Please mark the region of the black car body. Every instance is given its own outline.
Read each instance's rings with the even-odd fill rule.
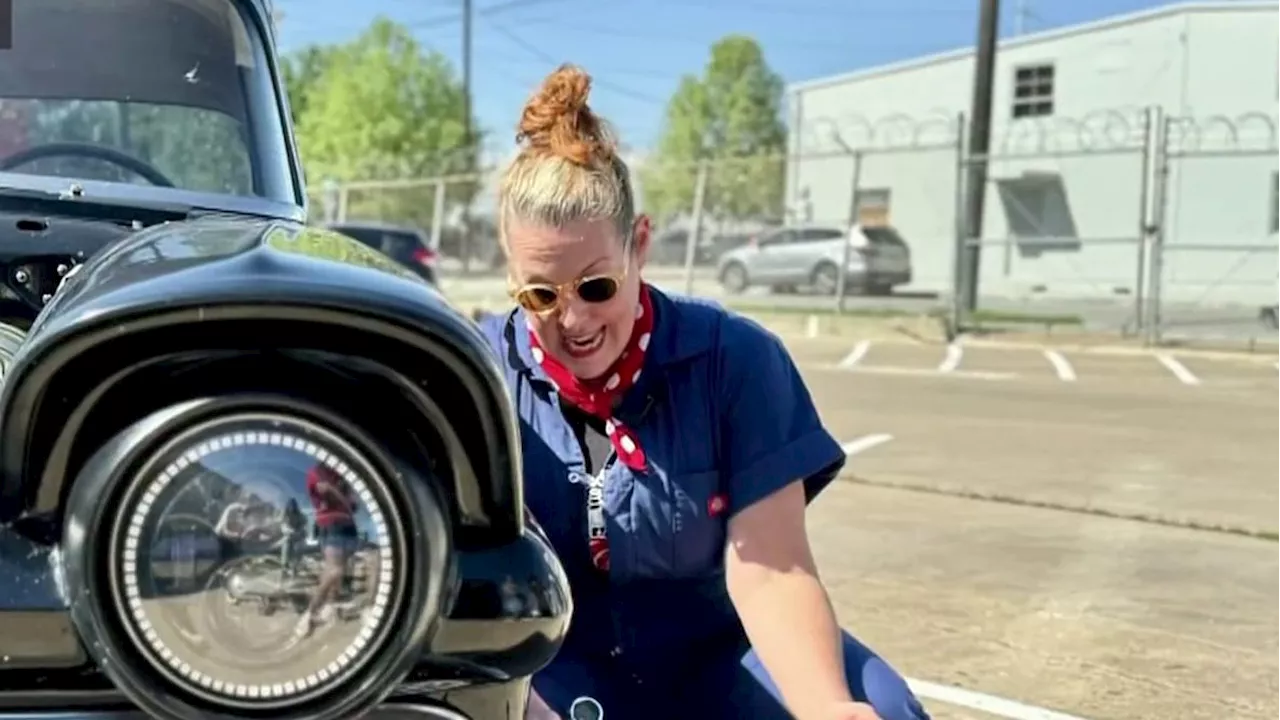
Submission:
[[[344,234],[387,256],[431,284],[438,286],[437,268],[438,252],[421,232],[415,228],[372,221],[345,221],[328,223],[324,226],[330,230]]]
[[[345,235],[306,226],[305,195],[263,0],[13,0],[14,50],[0,50],[0,408],[0,718],[350,718],[523,718],[529,679],[558,649],[572,611],[567,582],[545,539],[523,512],[517,427],[495,362],[479,332],[422,278]],[[306,542],[273,542],[243,528],[228,540],[225,518],[274,517],[314,502],[314,523],[331,510],[335,486],[348,500],[343,521],[318,533],[325,554]],[[308,598],[325,611],[356,591],[366,594],[350,616],[313,620]],[[317,584],[335,567],[345,582],[327,602]]]

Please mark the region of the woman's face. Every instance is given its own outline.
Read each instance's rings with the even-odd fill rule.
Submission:
[[[525,312],[542,347],[578,378],[590,380],[602,376],[621,354],[631,335],[649,237],[649,220],[641,215],[634,225],[629,259],[624,242],[610,220],[575,221],[557,229],[512,221],[507,228],[507,242],[512,280],[516,288],[532,283],[548,284],[559,288],[559,302],[551,311],[540,314]],[[573,289],[574,281],[593,276],[621,274],[626,271],[618,293],[604,302],[586,302]]]

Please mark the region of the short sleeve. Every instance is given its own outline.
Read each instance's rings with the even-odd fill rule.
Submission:
[[[485,312],[472,314],[472,319],[475,323],[495,354],[500,356],[504,344],[503,339],[504,330],[508,319],[507,314]]]
[[[719,352],[721,470],[732,515],[798,480],[804,480],[809,501],[828,485],[843,466],[846,458],[840,445],[823,426],[809,391],[781,340],[751,320],[730,314],[722,324]]]

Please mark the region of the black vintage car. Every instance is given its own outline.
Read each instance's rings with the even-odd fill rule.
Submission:
[[[0,50],[0,605],[0,718],[157,718],[173,719],[521,718],[531,677],[559,648],[572,608],[564,575],[538,528],[524,517],[517,427],[495,362],[475,327],[418,276],[347,236],[306,226],[305,198],[264,0],[12,0],[12,47]]]

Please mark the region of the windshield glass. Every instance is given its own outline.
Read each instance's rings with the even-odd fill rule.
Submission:
[[[71,0],[13,0],[13,47],[0,51],[0,172],[167,187],[204,193],[261,197],[295,203],[282,124],[262,41],[231,0],[99,0],[90,4]]]

